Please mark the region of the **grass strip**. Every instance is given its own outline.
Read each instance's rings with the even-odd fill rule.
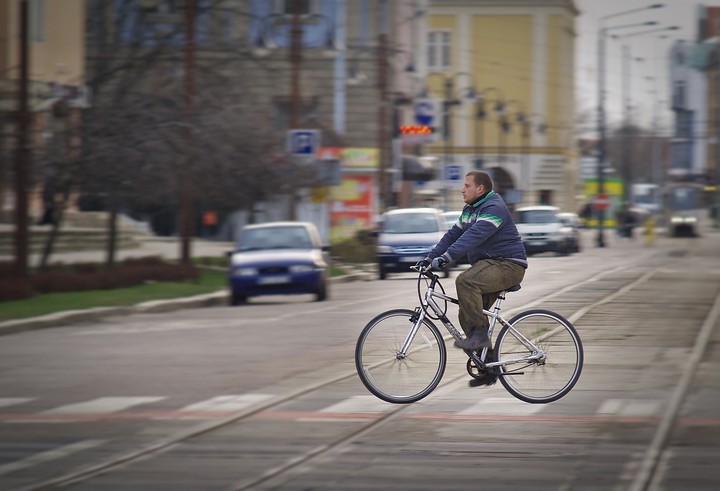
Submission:
[[[62,311],[84,309],[99,307],[130,306],[147,301],[179,298],[210,293],[227,288],[227,281],[226,272],[217,270],[201,269],[201,274],[198,282],[168,282],[148,283],[132,287],[108,290],[98,290],[41,294],[24,300],[1,302],[0,307],[0,322],[40,316]]]

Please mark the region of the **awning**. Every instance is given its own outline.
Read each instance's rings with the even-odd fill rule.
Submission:
[[[435,179],[435,172],[431,165],[422,161],[415,156],[411,155],[404,155],[401,157],[402,161],[402,179],[406,181],[429,181]]]

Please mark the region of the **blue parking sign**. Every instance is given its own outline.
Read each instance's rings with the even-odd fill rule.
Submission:
[[[320,130],[315,130],[299,129],[297,130],[289,130],[288,135],[287,144],[289,153],[295,156],[314,156],[319,146],[320,140]]]
[[[455,182],[463,180],[463,172],[464,170],[462,165],[452,164],[447,164],[444,168],[444,177],[446,181],[451,181]]]

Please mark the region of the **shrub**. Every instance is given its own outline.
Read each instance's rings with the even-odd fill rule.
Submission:
[[[370,263],[375,261],[376,257],[376,238],[372,235],[370,231],[362,230],[357,233],[355,237],[341,241],[331,246],[331,255],[344,262],[355,263]]]
[[[54,264],[44,271],[38,271],[27,278],[0,280],[0,301],[15,300],[26,298],[38,293],[81,291],[130,287],[151,281],[160,282],[199,280],[199,270],[192,264],[178,264],[164,262],[160,257],[143,257],[145,258],[130,259],[108,269],[98,264],[83,263],[76,265]]]

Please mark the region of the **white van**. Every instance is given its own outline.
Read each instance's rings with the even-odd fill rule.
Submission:
[[[566,255],[570,253],[579,251],[579,231],[573,226],[562,221],[559,208],[552,206],[530,206],[516,209],[515,223],[528,255],[545,252],[555,252],[561,255]]]

